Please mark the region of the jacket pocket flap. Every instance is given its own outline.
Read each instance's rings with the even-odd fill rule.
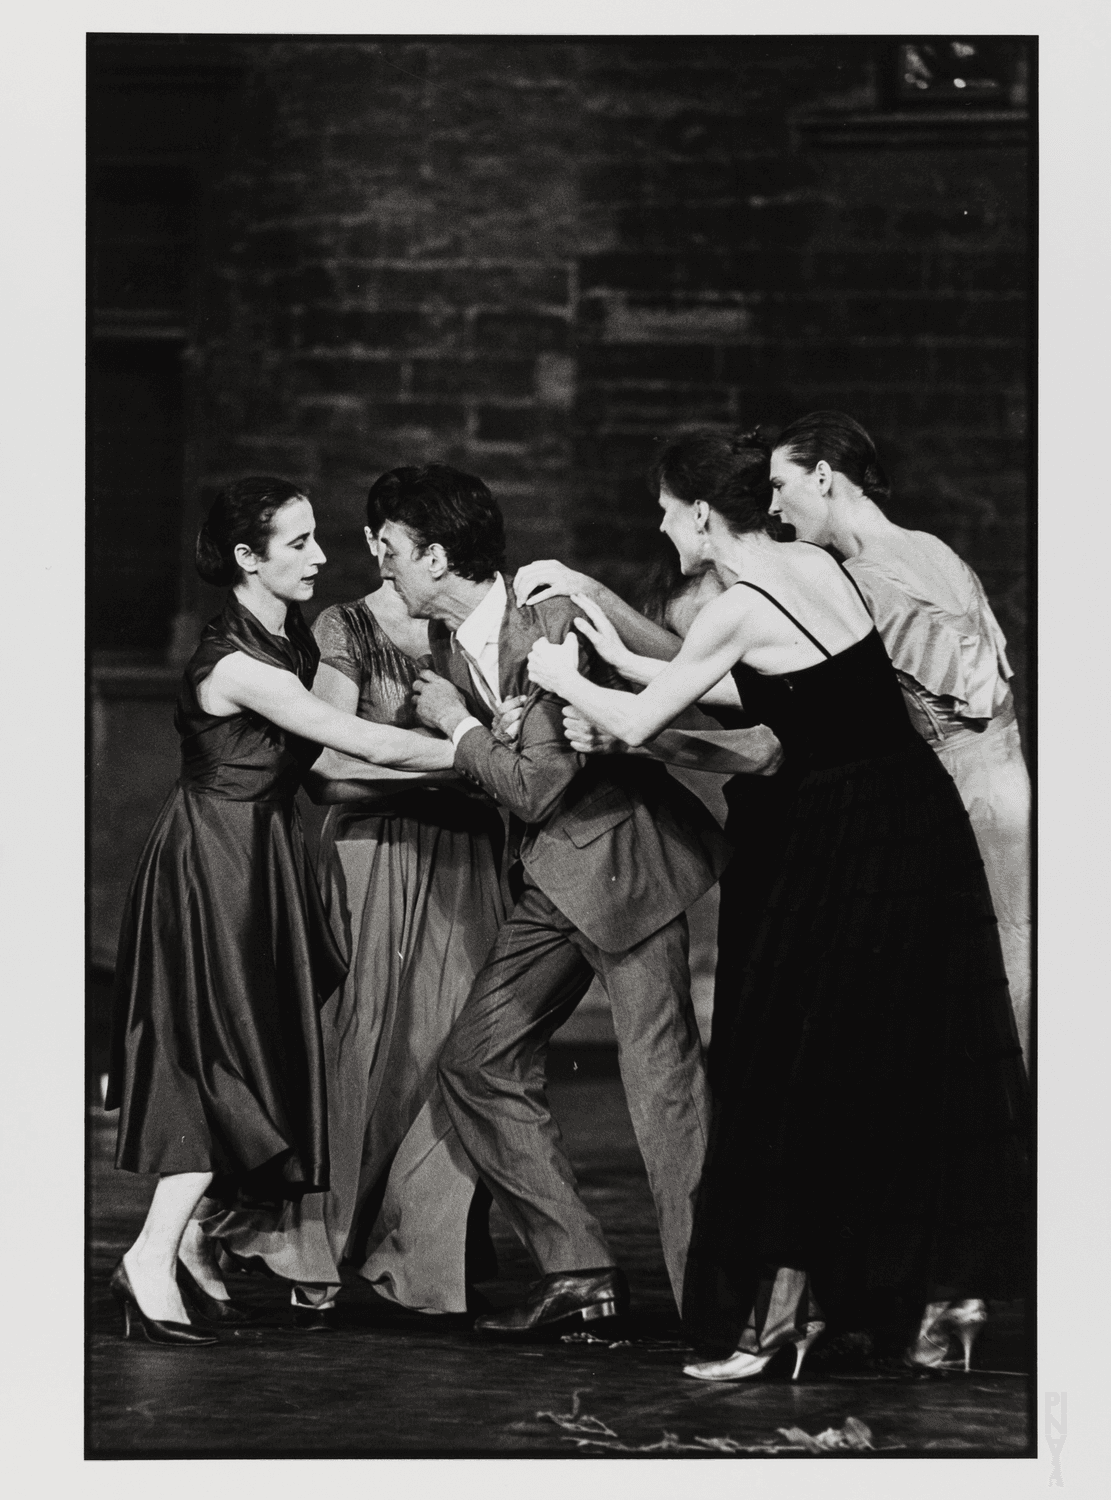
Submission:
[[[614,788],[610,788],[570,810],[563,830],[575,847],[582,848],[631,817],[634,809],[631,801],[624,791]]]

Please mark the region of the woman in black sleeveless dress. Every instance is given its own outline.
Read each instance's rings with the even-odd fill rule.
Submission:
[[[223,1202],[292,1199],[328,1188],[329,1164],[319,1008],[342,981],[348,967],[329,927],[292,798],[322,745],[412,773],[450,770],[451,743],[341,713],[309,693],[320,653],[299,612],[325,556],[315,542],[312,508],[296,486],[275,479],[247,479],[230,486],[215,503],[198,538],[198,569],[206,581],[233,586],[222,614],[209,624],[185,672],[175,720],[182,742],[182,772],[141,854],[123,920],[118,962],[107,1108],[120,1108],[116,1165],[124,1170],[161,1174],[143,1229],[114,1272],[111,1288],[131,1322],[154,1343],[214,1342],[191,1328],[178,1283],[178,1253],[185,1227],[204,1193]],[[183,1276],[195,1306],[211,1313],[214,1300]]]
[[[731,668],[747,711],[774,729],[785,749],[772,821],[763,846],[764,896],[747,952],[732,987],[719,975],[711,1047],[716,1098],[685,1283],[683,1318],[703,1360],[686,1368],[698,1378],[731,1380],[756,1375],[785,1344],[802,1356],[824,1326],[859,1327],[896,1298],[927,1308],[908,1354],[914,1364],[935,1365],[954,1335],[968,1348],[984,1317],[983,1298],[1018,1295],[1026,1256],[1027,1087],[987,882],[969,820],[951,779],[910,723],[893,668],[851,581],[822,548],[773,541],[767,532],[768,448],[751,436],[734,441],[705,433],[681,439],[664,453],[659,472],[663,525],[689,573],[712,565],[728,588],[698,616],[680,653],[637,695],[606,692],[578,677],[570,647],[538,643],[529,675],[621,739],[639,744]],[[594,608],[580,630],[605,654],[606,642]]]

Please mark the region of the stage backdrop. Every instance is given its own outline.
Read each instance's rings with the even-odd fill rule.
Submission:
[[[357,40],[115,36],[90,39],[90,645],[93,655],[93,960],[110,967],[123,892],[142,839],[177,770],[170,716],[178,666],[219,601],[192,573],[192,543],[203,507],[229,477],[273,471],[308,487],[328,559],[316,606],[364,593],[370,580],[360,529],[367,485],[386,467],[437,458],[481,474],[505,508],[511,565],[556,555],[632,594],[655,545],[656,516],[642,474],[655,440],[679,422],[706,420],[777,426],[816,406],[847,409],[873,432],[894,483],[893,519],[943,536],[980,572],[1007,636],[1025,715],[1031,444],[1029,92],[1034,43],[1021,39],[750,38]]]

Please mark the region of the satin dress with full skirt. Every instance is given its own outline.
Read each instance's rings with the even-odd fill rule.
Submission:
[[[330,918],[351,956],[350,975],[322,1012],[331,1142],[331,1189],[287,1206],[278,1220],[264,1210],[212,1216],[203,1228],[241,1256],[259,1256],[275,1273],[294,1282],[338,1285],[343,1262],[353,1263],[382,1296],[419,1311],[464,1312],[468,1280],[483,1279],[483,1266],[467,1262],[469,1218],[471,1248],[490,1252],[482,1214],[474,1211],[477,1176],[443,1108],[436,1079],[436,1061],[505,914],[498,859],[502,838],[502,820],[489,800],[455,787],[384,781],[365,785],[369,801],[332,806],[321,837],[320,872]],[[359,686],[358,717],[406,728],[416,727],[410,690],[421,665],[394,646],[363,599],[324,609],[313,626],[324,662]],[[490,1201],[481,1189],[479,1207]]]
[[[221,615],[208,624],[184,675],[174,722],[181,737],[182,772],[143,849],[128,896],[118,951],[107,1109],[120,1108],[116,1166],[138,1173],[214,1172],[211,1194],[227,1201],[286,1201],[328,1187],[329,1161],[320,1008],[344,978],[347,961],[329,923],[293,800],[303,774],[320,750],[250,711],[217,718],[202,711],[198,687],[224,656],[237,651],[312,683],[320,653],[296,606],[289,609],[284,636],[269,632],[232,593]]]
[[[1027,1088],[987,880],[967,814],[950,777],[911,724],[894,670],[876,631],[845,651],[827,658],[808,670],[766,677],[739,663],[733,672],[746,710],[774,729],[786,751],[775,794],[763,803],[763,896],[757,913],[738,913],[747,937],[719,965],[710,1053],[715,1105],[684,1288],[684,1323],[698,1350],[711,1358],[730,1354],[779,1267],[800,1269],[831,1327],[860,1326],[904,1303],[919,1310],[929,1295],[1007,1297],[1021,1292],[1026,1261]]]

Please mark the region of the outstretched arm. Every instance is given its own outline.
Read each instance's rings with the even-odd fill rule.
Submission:
[[[386,725],[372,724],[340,710],[309,692],[292,672],[262,663],[239,651],[222,658],[201,686],[205,711],[224,716],[243,710],[252,710],[289,732],[377,766],[420,772],[450,770],[455,756],[450,742]]]
[[[657,677],[668,663],[656,658],[633,653],[622,642],[612,622],[603,609],[585,596],[576,594],[571,599],[588,618],[577,617],[573,622],[574,627],[594,648],[600,658],[614,667],[620,676],[628,682],[646,685]],[[740,697],[732,677],[727,674],[699,699],[703,703],[714,706],[740,708]]]
[[[666,665],[646,688],[638,694],[627,694],[599,686],[582,677],[577,668],[577,647],[566,640],[558,646],[547,640],[537,641],[529,655],[529,680],[569,702],[591,720],[630,745],[639,746],[655,736],[724,677],[740,656],[738,615],[743,606],[726,594],[708,604],[695,620],[678,656]]]
[[[335,749],[325,747],[304,778],[305,788],[312,801],[323,804],[360,802],[371,804],[378,801],[400,782],[438,785],[459,781],[455,771],[426,772],[395,769],[391,766],[378,765]],[[312,694],[340,712],[354,716],[358,710],[359,688],[357,682],[323,661],[318,667]],[[428,734],[423,728],[419,733]]]
[[[759,725],[747,728],[723,729],[697,708],[686,709],[666,730],[633,751],[621,741],[594,725],[572,706],[566,705],[563,711],[564,732],[571,746],[582,754],[633,754],[650,756],[669,765],[727,776],[738,774],[773,775],[782,764],[783,752],[779,740],[767,725]]]

